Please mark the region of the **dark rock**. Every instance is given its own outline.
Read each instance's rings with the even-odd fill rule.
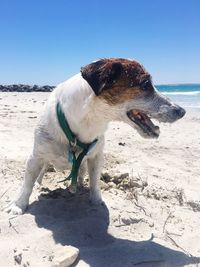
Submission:
[[[0,91],[3,92],[52,92],[55,87],[56,86],[43,85],[45,86],[31,85],[18,84],[14,84],[12,85],[0,85]]]

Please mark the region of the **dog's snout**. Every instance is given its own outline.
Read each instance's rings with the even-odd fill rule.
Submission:
[[[179,118],[182,118],[185,114],[186,113],[185,109],[182,108],[178,106],[177,105],[174,109],[174,111],[175,115]]]
[[[165,104],[160,106],[159,111],[157,114],[157,118],[162,122],[167,122],[171,123],[177,120],[182,118],[185,115],[186,111],[181,107],[175,104],[171,103],[167,104],[169,105]]]

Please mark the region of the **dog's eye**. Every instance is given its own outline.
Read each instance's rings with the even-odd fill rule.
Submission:
[[[141,88],[142,86],[143,90],[148,90],[152,88],[152,84],[151,84],[150,80],[146,80],[141,83]]]

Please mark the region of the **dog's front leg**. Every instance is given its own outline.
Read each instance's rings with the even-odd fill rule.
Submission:
[[[22,214],[25,210],[27,207],[29,202],[29,198],[32,192],[33,187],[36,180],[42,169],[43,165],[43,161],[40,159],[36,157],[31,155],[28,160],[26,165],[26,169],[25,174],[23,185],[20,193],[17,199],[6,208],[6,211],[11,213],[14,214]]]
[[[101,172],[103,165],[103,151],[101,150],[93,157],[88,159],[88,170],[89,174],[90,192],[90,200],[92,204],[100,204],[102,203],[102,199],[100,187],[100,178]]]
[[[79,187],[83,187],[84,185],[84,177],[86,173],[87,163],[86,161],[83,161],[80,167],[78,177],[78,185]]]
[[[36,187],[39,188],[40,188],[42,184],[42,180],[44,175],[46,172],[48,168],[48,164],[44,164],[40,172],[38,178],[37,176]]]

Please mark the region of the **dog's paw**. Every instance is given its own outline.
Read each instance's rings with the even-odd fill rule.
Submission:
[[[26,207],[23,208],[18,206],[16,203],[13,203],[11,204],[7,207],[4,209],[4,211],[13,215],[20,215],[24,213]]]
[[[95,206],[96,207],[106,206],[105,202],[101,199],[102,200],[96,201],[89,200],[89,204],[93,207]]]
[[[94,194],[96,195],[91,194],[90,196],[90,200],[89,198],[91,204],[96,206],[99,205],[103,204],[104,202],[102,199],[101,195],[98,195]]]
[[[69,187],[69,191],[71,194],[75,194],[77,190],[77,186],[75,185],[70,185]]]

